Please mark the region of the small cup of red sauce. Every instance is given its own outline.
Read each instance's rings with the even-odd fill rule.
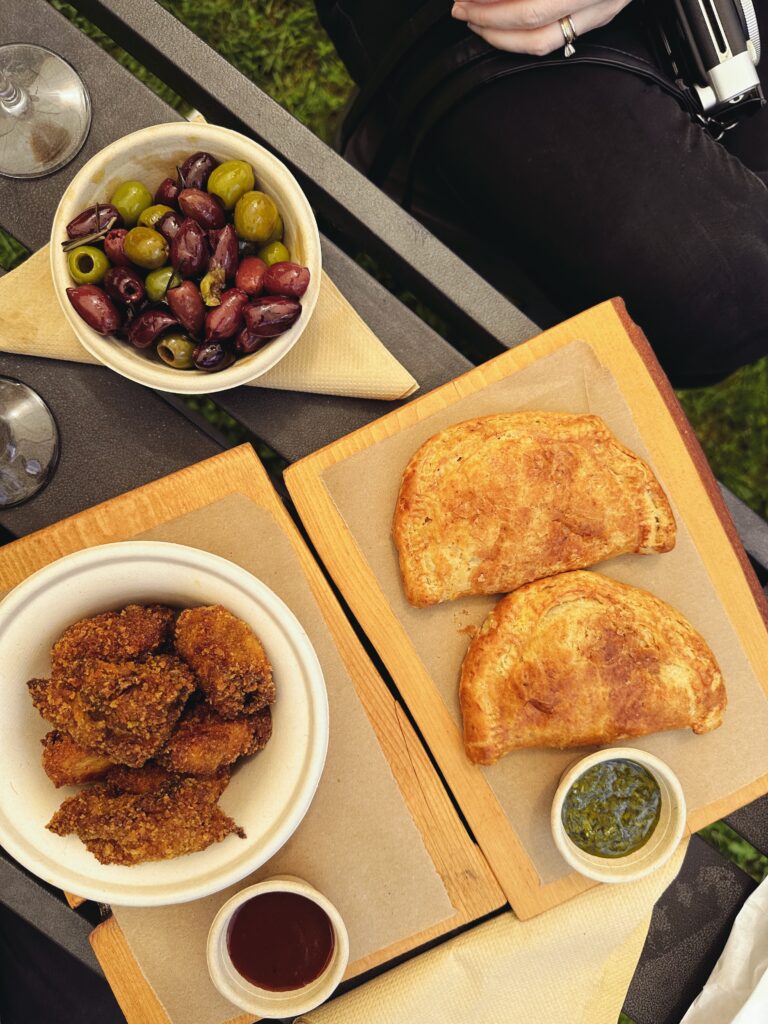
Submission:
[[[280,877],[258,883],[241,891],[224,904],[215,917],[208,936],[207,959],[211,979],[221,994],[243,1010],[262,1017],[289,1017],[312,1010],[330,996],[343,976],[348,960],[348,937],[343,921],[333,904],[306,882],[292,877]]]

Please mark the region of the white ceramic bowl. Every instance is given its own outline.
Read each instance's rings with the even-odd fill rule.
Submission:
[[[596,752],[575,762],[563,775],[555,795],[551,812],[551,829],[557,847],[567,862],[580,873],[594,880],[611,883],[634,881],[649,874],[661,866],[671,857],[682,838],[686,822],[686,805],[681,785],[677,777],[667,765],[654,755],[635,748],[608,748]],[[598,857],[585,852],[573,843],[566,833],[561,819],[563,803],[574,781],[593,765],[605,761],[618,759],[634,761],[644,767],[653,775],[659,786],[661,794],[660,817],[655,829],[645,845],[633,853],[624,857],[612,859]]]
[[[85,348],[102,363],[131,380],[159,390],[185,394],[205,394],[232,388],[257,378],[277,363],[295,344],[308,323],[316,303],[320,288],[321,254],[317,226],[310,205],[290,171],[266,149],[237,132],[213,125],[177,122],[152,126],[121,138],[100,151],[80,169],[63,194],[54,217],[50,245],[51,271],[55,292],[69,324]],[[142,180],[153,193],[164,177],[175,176],[175,167],[193,152],[206,150],[219,160],[242,159],[253,166],[258,186],[275,200],[284,221],[285,241],[293,260],[308,267],[311,275],[308,290],[301,299],[302,313],[296,324],[256,353],[238,359],[231,367],[216,373],[176,370],[163,363],[152,350],[138,351],[126,341],[98,334],[81,319],[66,296],[66,288],[74,286],[60,242],[66,240],[66,225],[82,210],[99,202],[107,202],[115,187],[124,180]]]
[[[25,867],[52,884],[90,899],[122,905],[161,905],[196,899],[235,883],[265,863],[290,837],[309,807],[323,770],[328,740],[328,703],[321,667],[307,635],[289,608],[268,588],[244,569],[205,551],[170,543],[126,542],[85,549],[54,562],[26,579],[0,603],[0,652],[2,703],[0,734],[3,768],[0,778],[0,843]],[[42,769],[40,740],[50,728],[33,707],[26,685],[27,679],[49,675],[51,646],[68,625],[84,617],[132,603],[157,603],[186,607],[219,603],[250,625],[262,641],[273,666],[278,698],[273,706],[273,734],[265,749],[236,765],[230,783],[220,799],[220,807],[245,829],[247,840],[232,835],[202,851],[172,859],[131,866],[101,865],[76,836],[59,837],[44,827],[65,798],[77,791],[75,787],[55,788]]]
[[[292,1017],[309,1011],[328,999],[342,979],[348,962],[349,952],[348,934],[342,918],[332,903],[323,895],[307,883],[292,876],[282,876],[263,881],[241,891],[224,904],[214,919],[209,932],[207,944],[207,962],[212,981],[222,995],[240,1008],[259,1017],[281,1018]],[[243,904],[257,895],[275,891],[295,893],[306,897],[319,905],[330,918],[335,940],[333,954],[325,971],[315,980],[302,988],[289,991],[272,991],[261,988],[244,979],[233,965],[227,949],[227,931],[234,912]]]

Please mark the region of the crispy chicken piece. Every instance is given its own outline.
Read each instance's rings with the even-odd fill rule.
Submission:
[[[106,776],[105,782],[111,795],[133,794],[138,795],[157,791],[170,783],[182,779],[181,775],[163,768],[154,761],[150,761],[141,768],[130,768],[123,766],[113,766]],[[208,778],[198,780],[210,795],[212,800],[216,800],[220,797],[230,780],[229,768],[223,768]]]
[[[193,670],[198,679],[208,701],[224,718],[232,719],[244,713],[249,714],[260,710],[275,701],[275,691],[271,665],[259,640],[248,626],[219,605],[189,609],[182,612],[177,620],[175,633],[176,649]]]
[[[76,834],[101,863],[130,865],[155,860],[167,859],[201,850],[233,833],[245,839],[245,833],[217,805],[216,787],[208,780],[172,776],[155,790],[143,793],[118,793],[108,784],[98,783],[64,802],[46,827],[58,835]]]
[[[75,695],[74,688],[65,681],[60,679],[55,682],[50,679],[37,678],[28,681],[27,685],[34,705],[43,719],[55,726],[59,730],[67,732],[73,720],[72,705]]]
[[[42,739],[43,751],[42,762],[44,770],[56,787],[66,785],[79,784],[103,779],[114,763],[102,755],[89,750],[76,743],[69,734],[53,730]]]
[[[206,704],[198,704],[185,712],[172,736],[157,756],[158,763],[174,771],[188,774],[206,776],[213,775],[223,766],[231,764],[241,757],[252,754],[265,746],[271,735],[272,728],[271,713],[268,707],[254,714],[227,720]]]
[[[68,672],[73,662],[85,659],[96,659],[115,663],[140,660],[159,649],[171,639],[176,614],[173,609],[158,605],[148,606],[130,605],[118,612],[107,612],[81,620],[68,627],[52,648],[52,672],[55,677],[60,670]]]
[[[57,728],[67,731],[77,743],[118,763],[139,767],[157,752],[169,738],[188,698],[195,688],[195,680],[189,669],[180,659],[170,655],[147,656],[145,661],[114,664],[99,660],[85,660],[73,664],[67,676],[54,677],[45,689],[39,679],[28,684],[36,706]]]

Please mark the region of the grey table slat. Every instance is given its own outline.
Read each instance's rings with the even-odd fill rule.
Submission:
[[[60,432],[61,450],[59,464],[49,484],[26,504],[0,512],[0,525],[19,537],[219,452],[222,448],[154,393],[101,367],[58,363],[47,359],[0,354],[0,373],[23,381],[39,392],[52,409]]]
[[[290,461],[294,461],[381,416],[399,403],[242,387],[215,395],[218,404]],[[418,380],[421,394],[472,368],[470,362],[449,345],[410,310],[402,304],[325,237],[322,242],[324,268],[358,313],[385,345]]]
[[[768,796],[764,796],[740,809],[724,819],[727,824],[762,853],[768,856]]]
[[[23,919],[44,933],[55,933],[57,943],[71,955],[92,970],[101,973],[101,968],[88,942],[88,936],[93,928],[92,923],[71,910],[61,897],[55,894],[3,854],[0,858],[0,892],[2,896],[2,903]]]
[[[679,874],[654,907],[650,929],[623,1009],[636,1024],[677,1024],[706,981],[724,946],[735,918],[745,900],[755,888],[755,882],[695,835]]]
[[[722,484],[719,484],[722,494],[745,549],[752,558],[763,567],[768,569],[768,524],[755,512]]]

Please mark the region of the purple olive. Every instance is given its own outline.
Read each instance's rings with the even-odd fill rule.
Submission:
[[[265,291],[271,294],[300,298],[306,291],[310,280],[310,272],[308,268],[289,261],[274,263],[268,268],[264,277],[263,286]]]
[[[117,209],[112,204],[98,204],[83,211],[70,221],[66,228],[67,234],[70,239],[79,238],[102,231],[106,228],[110,221],[114,220],[113,227],[121,227],[124,221]]]
[[[247,295],[235,287],[223,293],[220,304],[209,311],[206,316],[205,327],[205,341],[222,341],[232,337],[241,329],[243,322],[243,310],[248,301]]]
[[[184,215],[196,221],[207,230],[218,229],[222,228],[226,222],[226,214],[217,197],[200,189],[192,188],[185,188],[179,193],[178,202],[179,207]]]
[[[212,251],[210,263],[210,269],[222,268],[227,281],[233,281],[238,267],[238,242],[236,233],[232,224],[226,224],[222,229],[210,231],[208,236]]]
[[[181,178],[181,188],[205,189],[211,172],[219,163],[212,155],[206,152],[198,152],[191,155],[184,161],[179,169]]]
[[[124,251],[124,241],[128,231],[122,227],[108,232],[104,239],[104,250],[105,254],[113,266],[127,266],[130,262]]]
[[[81,318],[94,330],[103,335],[117,331],[121,324],[120,313],[112,301],[102,289],[94,285],[87,284],[76,287],[66,288],[67,295],[72,305]]]
[[[166,293],[166,300],[172,312],[177,318],[188,334],[198,338],[201,334],[205,320],[205,307],[199,290],[195,283],[189,280],[185,280],[177,287],[169,289]]]
[[[178,232],[183,220],[182,216],[175,211],[169,211],[162,216],[155,225],[156,230],[165,237],[168,242],[172,242]]]
[[[267,265],[263,260],[255,256],[246,256],[239,264],[235,278],[235,285],[250,296],[258,295],[263,289],[264,276],[267,270]]]
[[[268,344],[271,339],[258,336],[249,331],[247,327],[243,327],[236,336],[235,341],[235,349],[238,354],[243,355],[251,354]]]
[[[128,341],[136,348],[143,349],[151,347],[163,332],[173,327],[179,327],[179,321],[165,308],[149,308],[141,312],[131,323],[127,333]]]
[[[185,278],[195,277],[204,273],[208,266],[209,252],[205,231],[195,220],[187,217],[181,224],[171,243],[170,257],[172,266]]]
[[[123,305],[136,304],[141,302],[145,297],[145,288],[141,277],[131,268],[124,266],[113,266],[106,273],[104,279],[104,288],[111,299]]]
[[[256,298],[250,304],[245,307],[244,314],[246,326],[249,332],[260,337],[267,338],[279,335],[292,326],[298,319],[301,313],[301,306],[297,298],[269,295]]]
[[[165,178],[158,187],[154,196],[154,204],[160,204],[175,207],[177,202],[180,191],[180,187],[174,179],[170,178]]]
[[[221,341],[205,341],[196,347],[193,353],[193,360],[196,368],[209,372],[214,372],[222,370],[233,363],[235,359],[234,353],[223,345]]]

